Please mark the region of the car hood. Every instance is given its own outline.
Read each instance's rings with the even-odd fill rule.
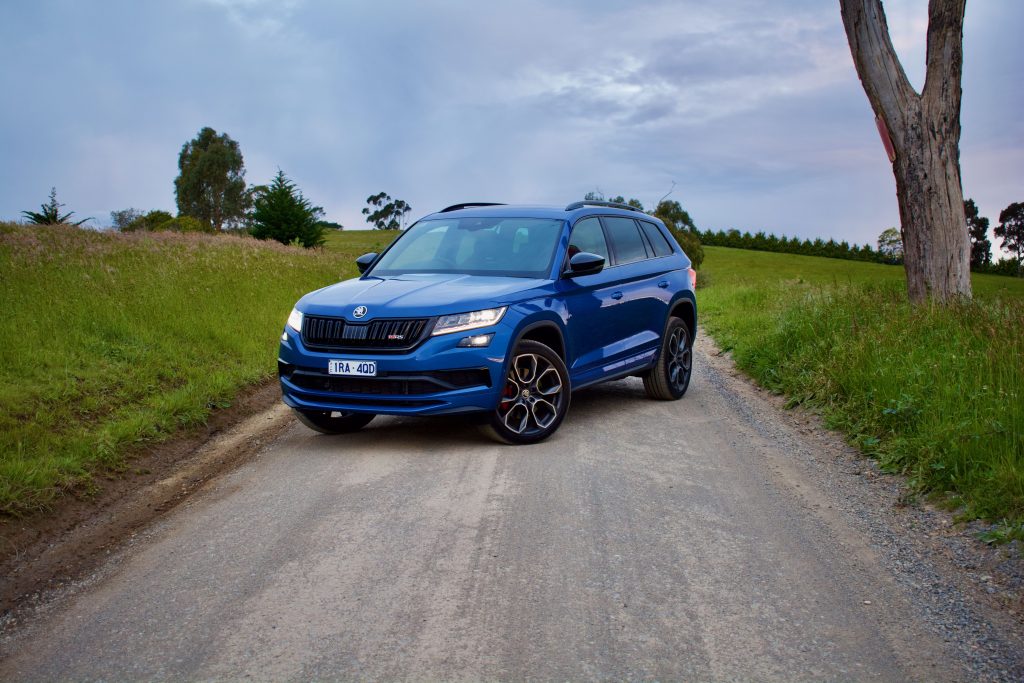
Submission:
[[[362,319],[367,321],[377,318],[412,317],[429,317],[451,313],[465,312],[499,306],[529,298],[528,292],[546,284],[546,280],[455,274],[410,274],[398,276],[359,278],[344,281],[309,294],[300,300],[298,307],[305,314],[344,317],[352,321],[355,307],[366,306],[367,312]]]

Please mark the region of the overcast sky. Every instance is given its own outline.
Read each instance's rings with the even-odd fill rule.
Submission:
[[[735,228],[873,243],[881,229],[899,224],[894,181],[851,59],[836,0],[601,1],[433,2],[260,0],[96,1],[6,0],[0,4],[0,173],[0,218],[12,219],[44,202],[52,184],[67,209],[107,225],[111,209],[174,209],[173,183],[180,147],[205,125],[227,133],[241,144],[249,183],[267,183],[279,166],[328,217],[351,228],[362,227],[365,197],[382,190],[411,203],[414,218],[462,200],[565,204],[593,190],[636,197],[649,206],[671,189],[701,228]],[[1024,50],[1020,42],[1024,5],[1020,0],[971,0],[966,15],[962,159],[964,190],[994,223],[1002,207],[1024,199]],[[885,4],[894,41],[914,86],[923,84],[927,0],[889,0]]]

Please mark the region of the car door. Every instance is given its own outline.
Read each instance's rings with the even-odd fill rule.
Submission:
[[[642,233],[638,222],[632,218],[620,216],[603,216],[601,219],[614,260],[614,276],[609,282],[613,285],[611,295],[615,302],[616,337],[608,351],[608,358],[621,361],[627,366],[640,357],[656,350],[665,320],[664,290],[660,285],[659,277],[663,271],[657,268],[655,253]]]
[[[611,256],[600,220],[596,217],[584,217],[575,224],[570,235],[569,246],[563,270],[567,269],[569,259],[577,253],[585,252],[598,254],[606,259],[606,267],[597,274],[578,276],[565,276],[558,282],[568,314],[566,329],[567,343],[570,352],[567,357],[568,367],[574,385],[583,384],[600,377],[601,368],[605,363],[609,348],[617,338],[614,304],[618,302],[611,297],[615,291],[614,270],[611,266]]]

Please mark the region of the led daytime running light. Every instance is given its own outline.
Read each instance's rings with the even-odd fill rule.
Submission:
[[[431,336],[459,332],[491,326],[498,323],[506,312],[507,307],[488,309],[471,312],[440,316],[435,326]]]

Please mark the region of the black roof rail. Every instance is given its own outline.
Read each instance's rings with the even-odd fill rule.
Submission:
[[[439,213],[449,212],[471,207],[481,207],[505,205],[502,203],[480,202],[470,202],[468,203],[462,203],[449,206],[439,211]]]
[[[572,203],[565,207],[565,211],[570,211],[581,208],[585,206],[598,206],[615,208],[644,213],[641,209],[623,203],[592,200],[585,200]]]

